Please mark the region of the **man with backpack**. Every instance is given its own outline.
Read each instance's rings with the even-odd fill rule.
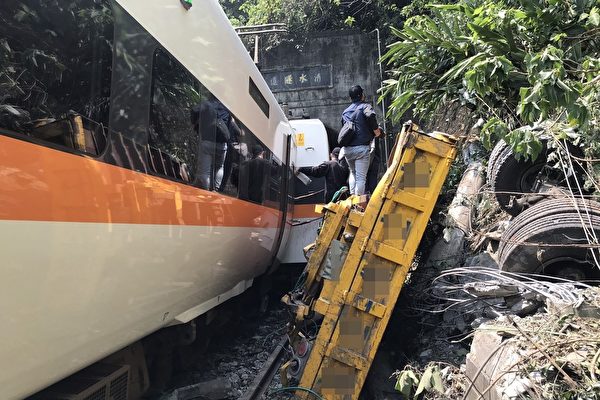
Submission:
[[[349,90],[349,94],[352,104],[342,112],[342,129],[338,138],[339,144],[344,146],[342,152],[348,164],[350,171],[349,183],[351,194],[360,196],[364,194],[371,150],[370,144],[375,137],[379,137],[382,133],[379,127],[374,109],[371,104],[366,103],[363,89],[360,85],[355,85]]]
[[[225,173],[225,162],[228,151],[228,144],[232,139],[232,134],[230,130],[235,124],[227,108],[213,95],[209,94],[207,98],[191,109],[191,118],[195,131],[199,132],[200,140],[200,148],[198,166],[198,180],[201,188],[207,190],[216,191],[221,189],[223,178],[229,178]],[[234,133],[239,135],[239,128]]]

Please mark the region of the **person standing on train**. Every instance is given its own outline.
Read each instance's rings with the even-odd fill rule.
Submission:
[[[211,94],[208,101],[203,101],[192,109],[192,121],[196,130],[199,131],[200,141],[201,139],[199,157],[198,170],[199,184],[202,189],[209,190],[216,190],[220,188],[223,177],[225,160],[227,149],[227,143],[230,139],[230,134],[222,110],[224,106]]]
[[[355,85],[349,90],[349,94],[352,104],[343,111],[342,116],[342,126],[347,122],[354,122],[354,129],[355,133],[353,139],[348,145],[344,146],[342,152],[344,157],[348,162],[350,173],[349,179],[350,193],[359,196],[365,193],[366,180],[369,167],[370,153],[371,149],[370,144],[375,137],[379,137],[382,133],[379,127],[374,109],[371,104],[366,103],[363,89],[360,85]]]
[[[217,124],[221,126],[221,129],[227,129],[227,148],[223,163],[223,171],[220,184],[215,183],[215,191],[224,192],[232,171],[234,158],[239,155],[235,151],[234,143],[238,143],[241,135],[241,130],[236,121],[231,114],[231,112],[219,101],[215,99],[215,106],[217,113]]]
[[[339,189],[347,184],[349,173],[348,165],[345,159],[339,160],[340,148],[336,146],[330,154],[330,160],[323,163],[317,166],[311,167],[302,167],[297,170],[311,177],[325,177],[325,202],[328,203],[332,200],[334,195]]]

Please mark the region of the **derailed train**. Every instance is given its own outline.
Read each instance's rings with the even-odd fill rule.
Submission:
[[[24,398],[163,327],[189,321],[247,289],[284,251],[291,224],[293,166],[297,148],[291,127],[216,0],[198,2],[188,10],[177,0],[4,0],[0,6],[0,289],[0,343],[0,398],[5,399]]]

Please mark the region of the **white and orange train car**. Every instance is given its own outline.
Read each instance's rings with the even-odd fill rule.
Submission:
[[[197,1],[189,10],[178,0],[3,0],[0,6],[0,304],[0,399],[22,399],[166,326],[188,322],[250,287],[284,251],[292,220],[293,166],[297,149],[292,128],[216,0]]]

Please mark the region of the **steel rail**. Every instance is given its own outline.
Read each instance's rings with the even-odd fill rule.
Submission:
[[[263,395],[266,393],[273,378],[279,367],[281,359],[284,353],[285,348],[288,343],[288,339],[286,335],[278,344],[265,363],[264,367],[258,374],[247,391],[239,400],[259,400],[263,399]]]

